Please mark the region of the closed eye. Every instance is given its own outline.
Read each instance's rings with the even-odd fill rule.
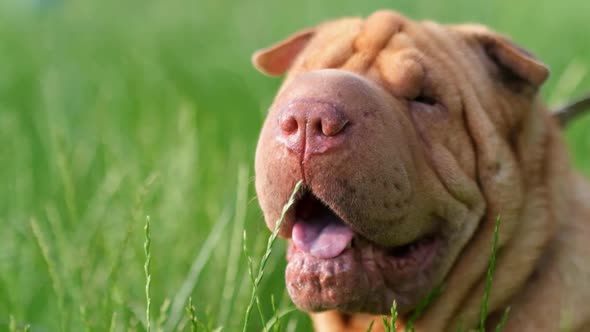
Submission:
[[[411,100],[414,102],[424,104],[431,106],[433,106],[437,104],[437,102],[434,98],[426,96],[427,95],[420,95]]]
[[[443,114],[448,112],[447,109],[443,103],[437,99],[433,97],[431,97],[427,94],[421,94],[416,97],[409,100],[410,104],[410,108],[416,112],[420,113],[431,114]]]

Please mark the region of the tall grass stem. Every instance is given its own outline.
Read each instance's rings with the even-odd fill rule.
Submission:
[[[290,207],[294,204],[296,195],[299,191],[303,181],[299,180],[296,184],[292,193],[287,203],[283,208],[281,215],[279,219],[276,223],[273,231],[268,240],[266,250],[261,260],[258,268],[258,272],[254,282],[252,291],[249,303],[247,307],[245,315],[243,328],[243,332],[246,332],[248,326],[249,318],[252,309],[257,295],[257,290],[260,283],[263,277],[264,273],[264,269],[267,263],[269,258],[272,251],[272,247],[277,237],[282,223],[286,214]]]
[[[495,272],[495,265],[497,249],[499,234],[499,229],[501,222],[500,216],[498,216],[495,221],[493,242],[490,257],[490,264],[489,262],[486,278],[486,282],[484,294],[482,301],[482,306],[480,314],[480,318],[479,331],[485,332],[485,324],[488,312],[488,303],[492,285],[494,270]]]
[[[151,312],[150,314],[151,306],[151,296],[150,292],[151,286],[151,236],[150,219],[150,215],[146,216],[146,220],[144,229],[145,233],[144,248],[145,257],[144,270],[146,280],[145,285],[146,309],[146,328],[147,332],[151,332]]]

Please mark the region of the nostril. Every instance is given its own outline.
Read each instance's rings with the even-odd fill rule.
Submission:
[[[321,132],[326,136],[335,136],[339,134],[345,128],[348,123],[348,121],[344,119],[340,118],[339,119],[335,119],[325,118],[327,119],[322,119],[321,124]]]
[[[323,128],[323,122],[321,119],[317,118],[317,119],[312,120],[310,125],[312,129],[312,133],[323,133],[324,129]]]
[[[298,131],[298,123],[296,119],[292,116],[290,116],[285,119],[281,121],[280,126],[282,131],[286,134],[292,134]]]

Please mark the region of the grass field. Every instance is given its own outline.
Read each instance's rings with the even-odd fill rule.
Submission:
[[[0,331],[31,325],[31,331],[141,331],[146,329],[144,225],[150,220],[151,329],[169,331],[190,326],[185,308],[190,295],[199,321],[212,329],[223,326],[225,331],[240,331],[252,287],[243,250],[243,229],[247,230],[246,248],[258,263],[269,233],[263,224],[253,188],[253,157],[258,131],[279,81],[258,75],[250,66],[250,53],[296,30],[335,16],[366,15],[378,8],[395,8],[415,18],[429,18],[445,22],[479,21],[507,34],[542,58],[552,68],[552,77],[541,93],[552,106],[590,91],[590,0],[566,0],[541,3],[533,0],[460,1],[400,1],[306,0],[288,3],[268,0],[68,1],[4,0],[0,4]],[[284,290],[284,244],[280,240],[268,263],[259,291],[265,322],[273,316],[272,298],[279,313],[293,308]],[[566,132],[576,168],[590,175],[590,117],[583,118]],[[307,331],[310,323],[304,314],[292,311],[282,321],[280,330]],[[255,309],[247,331],[261,331],[262,322]]]

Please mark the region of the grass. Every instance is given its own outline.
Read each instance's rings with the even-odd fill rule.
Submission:
[[[346,15],[365,15],[378,8],[393,7],[411,16],[448,22],[479,21],[509,34],[550,65],[553,76],[541,93],[553,106],[590,90],[590,48],[585,35],[590,2],[573,0],[540,4],[534,0],[480,2],[456,0],[451,3],[401,0],[364,3],[351,0],[304,1],[288,4],[267,0],[172,1],[7,0],[0,3],[0,64],[0,227],[0,330],[63,331],[145,331],[148,325],[154,331],[191,330],[241,330],[252,292],[247,259],[241,252],[245,245],[254,262],[259,262],[266,249],[268,233],[255,200],[252,165],[257,136],[267,108],[280,81],[264,77],[252,70],[248,57],[257,48],[266,46],[291,32],[331,17]],[[306,315],[294,310],[284,289],[284,242],[277,240],[257,288],[261,314],[250,317],[247,330],[307,331],[311,325]],[[590,117],[583,117],[565,132],[576,168],[590,175]],[[145,218],[150,215],[150,319],[146,319]],[[198,318],[198,325],[187,312],[188,299],[192,299],[192,317]]]
[[[495,269],[495,265],[500,223],[501,223],[501,219],[498,215],[494,227],[493,243],[490,256],[490,260],[486,276],[486,283],[485,288],[484,295],[482,299],[482,308],[480,313],[479,330],[481,331],[485,331],[486,323],[486,319],[489,313],[488,310],[488,305],[489,297],[491,290],[493,280],[493,276]],[[509,311],[509,308],[507,308],[504,315],[507,315]]]
[[[258,288],[263,277],[265,268],[272,252],[272,248],[280,230],[280,227],[286,214],[290,207],[294,204],[296,195],[299,191],[303,181],[299,180],[296,184],[288,201],[283,208],[280,218],[276,223],[275,227],[271,235],[268,239],[266,250],[261,259],[258,267],[258,271],[255,277],[251,268],[252,264],[251,260],[246,250],[246,246],[243,248],[249,261],[249,274],[253,283],[252,294],[249,303],[247,307],[243,327],[243,331],[246,332],[250,324],[248,324],[251,311],[255,300],[256,301],[261,320],[263,322],[267,321],[263,317],[262,309],[260,307],[258,295]],[[246,232],[244,232],[244,239],[246,236]]]
[[[151,297],[150,293],[151,285],[151,238],[150,221],[150,217],[146,215],[146,221],[144,229],[145,231],[145,235],[144,248],[145,256],[144,271],[146,280],[145,283],[146,312],[146,328],[147,332],[151,332]],[[190,300],[189,303],[190,306]]]

